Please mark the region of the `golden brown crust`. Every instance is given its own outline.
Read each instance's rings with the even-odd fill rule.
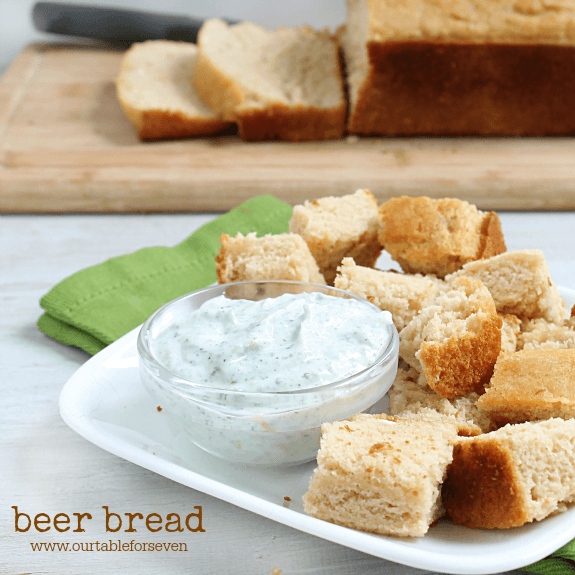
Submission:
[[[348,257],[351,257],[357,265],[368,268],[374,268],[375,264],[381,253],[382,248],[378,241],[374,241],[373,235],[366,231],[365,233],[360,236],[358,243],[353,250],[349,252]]]
[[[566,349],[554,350],[540,350],[520,351],[500,358],[495,367],[495,371],[488,390],[478,401],[477,405],[487,413],[500,425],[547,419],[554,417],[567,419],[575,417],[575,349]]]
[[[465,277],[459,277],[452,282],[451,287],[422,309],[400,333],[400,356],[421,375],[417,380],[422,385],[427,385],[441,396],[451,400],[473,392],[481,394],[490,377],[501,348],[501,319],[497,314],[492,297],[480,281]]]
[[[497,255],[506,251],[506,247],[500,221],[496,212],[489,212],[485,214],[481,227],[479,248],[477,255],[477,259],[485,259]]]
[[[335,139],[339,138],[345,133],[346,106],[343,104],[337,108],[325,110],[313,107],[301,106],[288,106],[280,104],[275,104],[266,108],[257,108],[245,109],[239,108],[234,118],[238,125],[242,140],[247,141],[281,140],[294,142]]]
[[[402,196],[383,203],[379,209],[380,229],[378,238],[381,244],[407,273],[433,274],[441,278],[456,271],[468,262],[485,257],[492,253],[505,251],[505,245],[498,216],[493,212],[485,214],[466,202],[453,198],[432,199],[428,197],[412,197]]]
[[[472,528],[505,529],[522,525],[531,519],[526,506],[525,495],[518,486],[519,478],[510,451],[500,440],[480,441],[480,437],[476,440],[463,440],[454,447],[453,460],[448,469],[447,478],[443,485],[442,492],[443,504],[454,523]]]
[[[454,399],[472,393],[483,394],[493,372],[493,367],[499,354],[501,346],[501,319],[493,315],[485,315],[478,320],[477,332],[470,332],[457,336],[452,336],[445,342],[422,342],[419,358],[424,368],[424,373],[431,388],[440,395],[448,399]]]
[[[216,267],[216,273],[217,279],[219,284],[229,282],[229,273],[227,267],[227,257],[226,255],[229,249],[230,243],[232,240],[231,235],[223,233],[220,237],[220,241],[221,247],[215,259]]]
[[[575,135],[575,109],[572,104],[572,95],[575,91],[575,47],[545,45],[459,44],[424,42],[368,42],[371,71],[359,91],[359,99],[348,120],[348,129],[351,134],[373,135]]]
[[[140,111],[132,108],[127,104],[123,104],[122,107],[127,115],[137,128],[139,140],[171,139],[198,136],[213,135],[234,125],[230,122],[224,122],[217,118],[206,118],[190,119],[180,112],[172,112],[164,110],[156,110]]]

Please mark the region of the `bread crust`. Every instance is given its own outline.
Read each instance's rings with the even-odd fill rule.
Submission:
[[[501,319],[492,315],[484,315],[478,319],[477,332],[468,332],[457,337],[452,336],[445,342],[422,342],[419,358],[424,367],[424,374],[429,382],[429,386],[441,396],[449,399],[453,399],[472,393],[482,394],[493,373],[493,367],[499,354],[501,346]]]
[[[562,349],[556,350],[548,349],[546,350],[524,350],[500,358],[495,367],[495,372],[487,391],[476,404],[500,425],[556,418],[569,419],[575,417],[575,349]]]
[[[158,109],[154,110],[140,110],[135,108],[128,103],[121,101],[121,105],[125,113],[135,126],[140,140],[172,139],[200,136],[213,135],[230,127],[232,123],[223,121],[217,118],[204,118],[190,119],[184,113]]]
[[[344,135],[347,110],[345,104],[333,109],[325,110],[313,107],[301,106],[286,106],[278,103],[264,108],[240,108],[233,117],[237,123],[242,140],[248,141],[280,140],[292,142],[337,139]]]
[[[494,212],[484,213],[468,203],[454,198],[433,199],[426,197],[412,197],[402,196],[383,203],[379,209],[380,224],[379,241],[383,246],[407,273],[434,274],[441,278],[460,269],[468,262],[505,252],[506,248],[499,218]]]
[[[485,259],[503,253],[507,250],[500,221],[496,212],[489,212],[484,215],[480,232],[479,248],[477,254],[477,259]]]
[[[443,502],[448,514],[454,523],[472,528],[505,529],[521,526],[531,519],[527,508],[524,492],[517,487],[520,481],[511,453],[501,440],[494,440],[484,442],[473,440],[463,440],[454,446],[453,461],[448,467],[447,478],[442,487]]]
[[[369,56],[370,70],[360,89],[357,103],[348,120],[348,131],[353,134],[366,135],[575,135],[575,108],[572,104],[572,95],[575,91],[575,47],[562,45],[501,44],[425,42],[410,41],[381,43],[370,41],[367,46]]]

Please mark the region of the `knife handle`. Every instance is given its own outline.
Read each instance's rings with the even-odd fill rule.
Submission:
[[[75,36],[87,37],[124,45],[151,39],[183,40],[194,43],[204,20],[183,16],[169,15],[121,9],[70,4],[60,2],[40,1],[33,6],[32,18],[36,28],[40,31]]]

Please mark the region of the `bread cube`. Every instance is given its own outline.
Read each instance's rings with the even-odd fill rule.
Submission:
[[[416,314],[442,290],[448,285],[434,276],[423,276],[419,274],[404,274],[392,272],[386,272],[357,265],[352,258],[344,258],[334,282],[334,286],[366,299],[381,309],[390,311],[395,326],[399,332],[414,318]]]
[[[575,349],[546,349],[544,350],[525,350],[501,357],[497,361],[490,385],[483,396],[478,400],[478,406],[499,424],[516,423],[553,418],[562,418],[566,419],[575,417]]]
[[[405,272],[410,273],[433,274],[441,278],[461,268],[465,263],[505,252],[506,248],[498,216],[495,212],[484,213],[468,202],[448,198],[435,200],[427,197],[403,197],[391,199],[379,207],[380,226],[379,237],[380,243]]]
[[[500,254],[490,258],[465,264],[462,269],[447,277],[447,282],[459,276],[468,276],[482,281],[490,292],[494,300],[498,312],[506,314],[514,314],[522,320],[528,319],[543,318],[548,321],[561,324],[569,317],[569,313],[555,284],[551,281],[549,267],[541,250],[520,250]]]
[[[268,279],[301,281],[322,284],[326,283],[305,241],[298,234],[288,234],[268,235],[258,238],[255,232],[243,236],[240,232],[233,238],[226,234],[220,236],[221,247],[215,261],[218,283],[226,283],[238,281]]]
[[[473,528],[502,529],[517,527],[536,520],[541,520],[553,513],[564,511],[575,499],[575,420],[550,419],[546,421],[506,426],[496,431],[471,438],[460,438],[455,445],[452,464],[448,467],[448,475],[442,490],[443,501],[450,518],[457,524]]]
[[[427,385],[440,395],[449,399],[467,395],[472,392],[481,394],[490,377],[501,348],[501,319],[497,314],[491,295],[480,281],[464,277],[454,279],[449,290],[441,294],[420,312],[400,333],[400,356],[420,374],[418,381],[421,385]]]
[[[430,524],[444,513],[440,497],[440,487],[452,458],[452,445],[457,436],[457,427],[446,419],[417,417],[403,419],[386,416],[361,414],[347,420],[323,425],[318,464],[304,498],[304,508],[307,513],[317,518],[348,527],[381,534],[416,537],[422,536],[428,531]]]
[[[293,215],[289,223],[289,231],[301,235],[307,243],[327,282],[332,285],[338,268],[344,257],[351,257],[359,265],[372,268],[382,251],[378,239],[378,230],[379,226],[377,200],[369,190],[359,189],[355,193],[339,197],[325,197],[294,206]]]

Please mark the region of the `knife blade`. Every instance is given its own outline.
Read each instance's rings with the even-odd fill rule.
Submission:
[[[72,4],[60,2],[42,1],[35,3],[32,12],[32,19],[37,30],[51,33],[91,38],[122,45],[153,39],[163,39],[196,42],[197,36],[204,20],[183,15],[172,15],[133,10]],[[222,18],[229,24],[235,24],[239,21]]]

